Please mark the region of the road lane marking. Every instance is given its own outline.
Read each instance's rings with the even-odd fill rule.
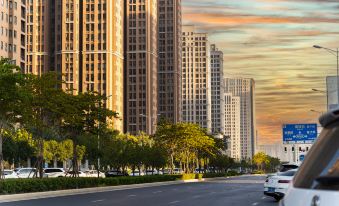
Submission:
[[[132,195],[128,195],[128,197],[136,197],[138,195],[130,194]]]
[[[92,201],[92,203],[101,202],[105,201],[103,200],[105,199],[99,199],[101,200],[96,200]]]
[[[174,201],[172,202],[168,203],[170,204],[175,204],[181,202],[179,201]]]
[[[266,197],[262,197],[262,199],[266,199]]]
[[[255,206],[259,204],[258,202],[254,203],[251,205]]]
[[[153,194],[163,193],[161,192],[163,191],[157,191],[153,192]]]
[[[200,195],[196,195],[192,197],[195,199],[196,198],[200,198],[202,196]]]

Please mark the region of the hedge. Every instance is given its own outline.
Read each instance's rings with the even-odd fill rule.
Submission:
[[[37,192],[50,191],[71,189],[75,189],[95,187],[108,186],[126,185],[133,184],[150,183],[157,182],[174,181],[181,178],[177,175],[155,175],[153,176],[125,177],[105,178],[55,178],[33,179],[11,179],[5,180],[0,182],[0,194],[13,194],[24,193]]]
[[[226,174],[220,173],[193,174],[173,175],[154,175],[148,176],[126,177],[100,178],[54,178],[32,179],[12,179],[4,180],[0,181],[0,194],[14,194],[23,193],[38,192],[51,191],[73,189],[110,186],[137,184],[169,181],[182,180],[196,179],[220,177],[231,176],[239,175],[237,172],[230,172]]]

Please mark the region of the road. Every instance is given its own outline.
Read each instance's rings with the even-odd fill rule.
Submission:
[[[188,183],[176,185],[159,186],[146,188],[133,189],[117,191],[78,195],[34,200],[6,203],[0,204],[2,206],[88,206],[146,206],[253,206],[277,206],[278,204],[272,199],[263,195],[263,187],[264,177],[254,176],[244,176],[234,178],[213,180],[196,183]]]

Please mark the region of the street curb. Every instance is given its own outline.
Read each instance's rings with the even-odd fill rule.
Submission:
[[[140,184],[124,185],[114,186],[100,187],[90,188],[78,189],[64,190],[52,191],[32,193],[17,194],[9,195],[1,195],[0,198],[0,203],[13,202],[29,200],[40,199],[50,198],[54,197],[69,196],[87,194],[106,192],[125,190],[144,188],[159,186],[175,185],[187,183],[195,183],[205,181],[204,179],[200,180],[196,179],[191,179],[193,180],[181,180],[164,182],[148,183]]]

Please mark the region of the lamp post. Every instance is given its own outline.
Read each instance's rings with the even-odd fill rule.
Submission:
[[[325,50],[336,57],[337,61],[337,108],[339,104],[339,50],[338,48],[334,49],[336,50],[327,48],[317,45],[314,45],[313,47],[319,49],[323,49]]]
[[[100,113],[98,110],[98,126],[97,141],[98,145],[97,143],[98,152],[99,154],[100,146]],[[100,158],[98,155],[97,161],[98,177],[99,179],[100,175]],[[110,96],[106,96],[105,99],[106,100],[113,96],[114,95],[108,95]],[[99,105],[99,109],[101,109],[101,102],[100,100],[98,107]]]

